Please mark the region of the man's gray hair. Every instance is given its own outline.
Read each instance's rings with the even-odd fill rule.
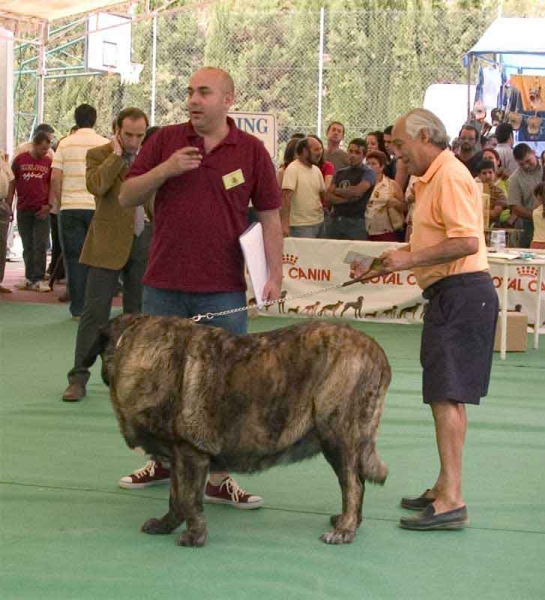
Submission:
[[[423,129],[427,130],[429,138],[431,143],[442,149],[448,148],[449,138],[443,123],[435,114],[428,110],[419,108],[411,111],[406,115],[405,127],[407,134],[414,139]]]

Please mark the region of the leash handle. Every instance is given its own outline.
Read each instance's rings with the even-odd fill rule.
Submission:
[[[343,283],[341,287],[346,287],[358,283],[364,283],[380,275],[380,272],[375,270],[371,270],[362,276],[358,278],[352,279]]]
[[[342,287],[346,287],[352,285],[356,283],[364,283],[375,277],[379,276],[382,270],[382,263],[380,259],[377,258],[372,261],[372,263],[364,274],[357,278],[352,279],[342,284]]]

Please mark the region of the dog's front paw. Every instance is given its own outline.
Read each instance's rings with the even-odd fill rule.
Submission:
[[[151,518],[144,523],[141,528],[142,532],[152,535],[163,535],[171,533],[173,531],[174,527],[169,523],[163,519]]]
[[[191,547],[201,547],[205,545],[207,538],[207,531],[197,531],[193,532],[186,529],[179,537],[175,543],[180,546]]]
[[[324,542],[328,544],[342,544],[349,543],[353,542],[356,536],[356,532],[353,530],[338,530],[337,529],[325,533],[319,538]]]

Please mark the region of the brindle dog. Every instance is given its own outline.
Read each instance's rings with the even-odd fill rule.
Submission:
[[[207,532],[203,508],[203,491],[208,471],[233,471],[251,473],[312,457],[321,451],[337,475],[342,494],[342,513],[331,518],[333,529],[320,536],[328,544],[352,543],[361,522],[365,480],[383,485],[388,469],[380,459],[375,446],[378,427],[391,374],[390,366],[383,350],[373,339],[345,324],[335,324],[316,320],[272,331],[237,337],[219,328],[198,325],[191,321],[173,317],[129,316],[113,319],[94,349],[94,356],[103,355],[103,379],[110,387],[112,403],[123,435],[130,448],[141,447],[148,453],[171,461],[171,481],[169,511],[161,518],[147,520],[141,529],[148,534],[169,534],[186,520],[187,528],[176,541],[181,546],[204,546]]]

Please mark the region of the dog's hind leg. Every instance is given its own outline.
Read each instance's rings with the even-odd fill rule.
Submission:
[[[206,521],[204,516],[203,503],[204,488],[210,464],[210,459],[208,455],[187,444],[175,447],[173,463],[170,467],[177,469],[178,477],[177,500],[181,506],[181,510],[187,522],[187,528],[176,541],[177,545],[184,546],[200,547],[205,545],[207,537]]]
[[[329,544],[336,544],[351,543],[355,538],[357,528],[361,521],[361,509],[363,498],[363,486],[358,471],[358,457],[342,446],[322,440],[322,451],[335,472],[341,488],[342,498],[342,514],[332,517],[331,521],[334,529],[323,534],[320,539]]]

